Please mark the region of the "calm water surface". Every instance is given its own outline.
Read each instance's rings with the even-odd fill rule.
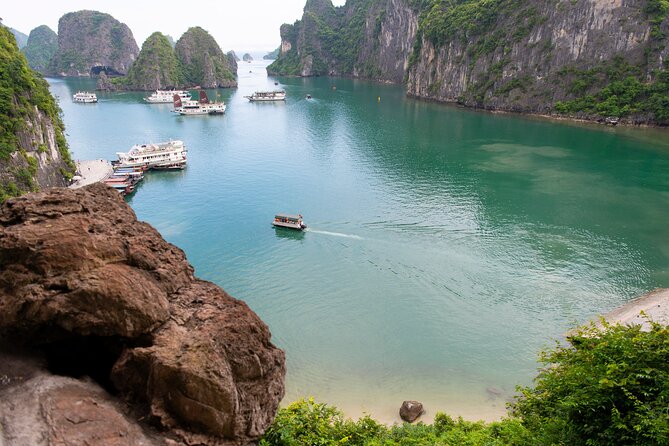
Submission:
[[[365,412],[386,421],[396,420],[396,412],[403,399],[423,400],[431,416],[438,410],[475,419],[501,416],[516,384],[529,384],[535,374],[537,352],[573,326],[656,287],[669,286],[669,133],[577,125],[482,113],[405,98],[402,88],[346,79],[267,78],[263,62],[240,63],[239,89],[217,91],[229,108],[223,117],[180,117],[170,113],[171,105],[145,105],[141,93],[99,94],[99,104],[72,104],[71,94],[95,86],[91,80],[50,80],[52,92],[59,96],[71,148],[76,159],[111,159],[135,143],[183,139],[189,150],[189,166],[182,172],[149,173],[129,202],[140,218],[154,225],[166,239],[184,249],[200,277],[215,282],[250,305],[271,328],[274,342],[287,352],[287,401],[310,395],[343,408],[350,417]],[[303,234],[270,227],[274,212],[302,212],[310,229]],[[289,94],[286,103],[252,104],[242,97],[256,90],[282,88]]]

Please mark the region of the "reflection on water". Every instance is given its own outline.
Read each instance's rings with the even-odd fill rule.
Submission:
[[[106,93],[95,108],[80,107],[61,98],[69,140],[76,159],[109,158],[137,143],[181,139],[188,145],[189,166],[182,172],[151,172],[129,201],[140,219],[150,222],[171,242],[184,249],[200,277],[214,281],[251,306],[271,328],[274,342],[287,351],[287,401],[309,394],[339,406],[353,416],[366,411],[385,420],[394,420],[402,399],[423,400],[430,416],[439,409],[474,419],[500,417],[517,384],[528,384],[535,373],[537,351],[569,328],[653,288],[669,285],[669,154],[664,133],[575,125],[478,112],[408,99],[401,88],[350,79],[264,77],[262,61],[252,63],[252,73],[239,72],[239,89],[217,91],[228,107],[224,116],[180,119],[166,106],[144,104],[141,93]],[[270,217],[283,208],[302,213],[309,227],[305,232],[272,229]],[[286,103],[254,104],[243,98],[256,90],[286,89]],[[91,80],[54,80],[51,89],[62,98],[91,87]]]
[[[304,231],[295,230],[291,229],[273,226],[275,233],[276,237],[281,239],[292,240],[304,240],[305,235]]]

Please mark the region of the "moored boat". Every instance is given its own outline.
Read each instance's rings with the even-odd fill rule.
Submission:
[[[199,96],[200,96],[199,101],[189,100],[184,101],[177,95],[173,95],[174,112],[183,115],[213,115],[222,114],[226,111],[226,106],[224,102],[210,102],[205,91],[200,89]]]
[[[81,91],[79,91],[73,95],[73,100],[74,102],[83,103],[94,103],[98,101],[96,94],[91,92]]]
[[[134,146],[127,152],[117,152],[118,160],[112,163],[117,171],[123,168],[165,169],[183,169],[186,164],[186,156],[187,150],[182,141],[178,140],[171,140],[167,142],[152,144],[139,144]]]
[[[281,101],[285,100],[286,96],[286,92],[283,90],[277,90],[273,91],[255,91],[252,95],[248,96],[243,96],[252,102],[262,102],[277,101]]]
[[[174,95],[178,95],[183,101],[191,100],[191,95],[189,91],[183,90],[157,90],[149,96],[144,98],[144,101],[151,103],[169,103],[173,102]]]
[[[295,214],[297,215],[289,214],[276,214],[273,223],[272,221],[273,226],[299,230],[303,230],[307,228],[307,225],[303,223],[301,214]]]

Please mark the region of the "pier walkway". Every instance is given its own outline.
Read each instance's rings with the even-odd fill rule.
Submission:
[[[76,162],[77,170],[77,174],[80,178],[68,187],[75,189],[104,180],[112,174],[113,170],[111,164],[105,160],[100,159],[98,160],[80,160]]]

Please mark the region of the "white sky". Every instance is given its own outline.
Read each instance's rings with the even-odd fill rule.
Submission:
[[[217,41],[223,51],[252,52],[263,54],[277,48],[280,43],[280,26],[284,23],[292,23],[301,18],[305,0],[189,0],[185,1],[161,0],[5,0],[0,8],[0,16],[3,20],[3,24],[27,34],[37,26],[45,24],[56,32],[59,18],[66,13],[86,9],[108,13],[121,22],[129,26],[139,47],[150,34],[156,31],[171,35],[175,41],[191,26],[200,26],[209,32]],[[332,0],[335,6],[343,5],[346,0]]]

